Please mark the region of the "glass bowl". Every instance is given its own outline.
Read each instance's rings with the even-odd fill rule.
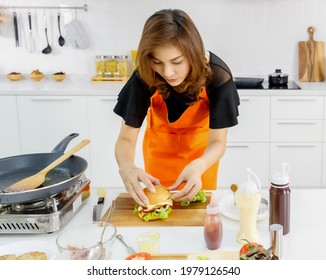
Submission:
[[[101,236],[105,223],[100,221],[99,223],[78,225],[67,229],[61,232],[58,236],[56,242],[62,259],[67,260],[100,260],[109,259],[110,256],[113,250],[114,243],[117,230],[115,226],[109,223],[107,224],[106,229],[104,233],[103,240],[103,247],[99,244]]]

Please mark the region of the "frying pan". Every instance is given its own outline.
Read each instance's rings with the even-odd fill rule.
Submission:
[[[45,181],[41,186],[35,189],[26,191],[7,193],[3,192],[4,189],[14,183],[22,179],[37,173],[63,154],[70,141],[79,135],[78,133],[72,133],[59,142],[53,150],[49,153],[45,153],[27,154],[9,157],[0,159],[0,204],[10,204],[27,202],[48,197],[56,194],[76,185],[81,176],[83,175],[88,165],[86,160],[78,156],[74,155],[69,158],[52,170],[47,173]]]

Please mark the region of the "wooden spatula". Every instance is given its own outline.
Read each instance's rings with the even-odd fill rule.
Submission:
[[[51,170],[60,164],[71,156],[85,146],[91,142],[89,141],[91,140],[85,139],[73,148],[58,158],[49,165],[34,175],[31,176],[21,180],[15,183],[4,189],[4,192],[19,192],[34,189],[38,187],[44,182],[46,174]]]

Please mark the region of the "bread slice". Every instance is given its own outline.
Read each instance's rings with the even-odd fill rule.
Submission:
[[[25,253],[21,255],[17,256],[17,260],[47,260],[47,257],[45,252],[36,251],[32,251],[32,252]]]
[[[8,254],[0,256],[0,260],[16,260],[17,259],[15,254]]]

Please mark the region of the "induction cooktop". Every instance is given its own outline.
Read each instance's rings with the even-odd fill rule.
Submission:
[[[301,90],[300,86],[296,84],[297,83],[291,80],[290,82],[289,80],[287,84],[279,85],[269,84],[269,82],[264,80],[263,78],[234,78],[237,89],[247,89],[251,90],[255,89],[266,90]]]

